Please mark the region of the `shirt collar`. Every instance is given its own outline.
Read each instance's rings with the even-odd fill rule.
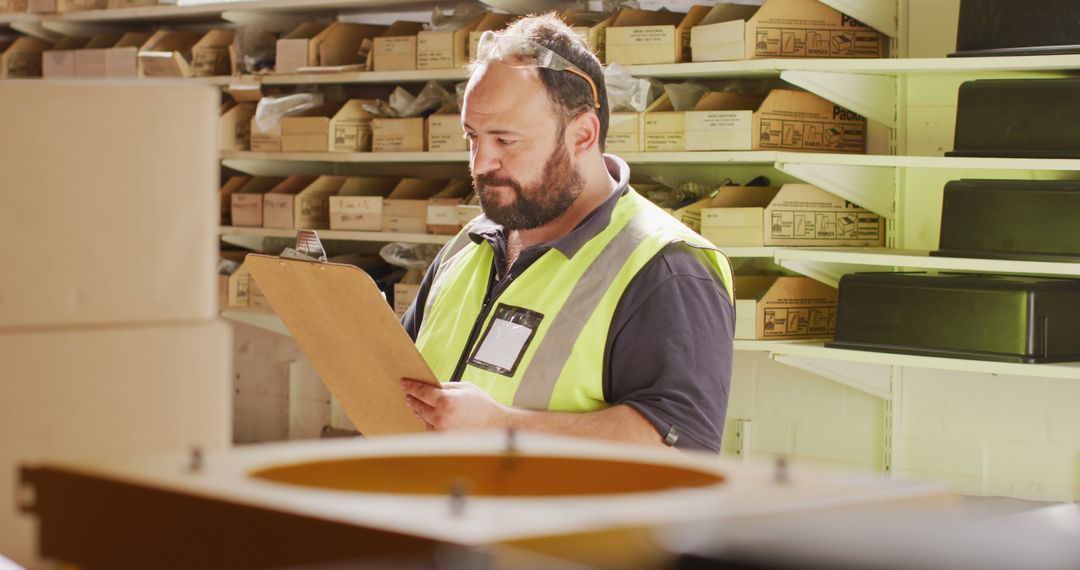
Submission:
[[[559,251],[569,259],[573,257],[586,243],[606,228],[610,222],[613,211],[620,197],[626,193],[629,187],[629,166],[625,161],[614,155],[603,155],[608,172],[616,182],[616,187],[608,198],[581,221],[575,228],[565,235],[549,242],[533,247],[553,248]],[[474,243],[481,243],[487,240],[505,241],[505,231],[503,227],[481,214],[472,224],[468,234]]]

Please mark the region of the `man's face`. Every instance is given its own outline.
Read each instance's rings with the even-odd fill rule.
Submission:
[[[466,133],[470,143],[470,168],[485,216],[509,230],[529,230],[546,225],[564,213],[582,192],[583,185],[561,118],[547,94],[536,69],[509,67],[496,62],[476,70],[466,92],[462,115]]]

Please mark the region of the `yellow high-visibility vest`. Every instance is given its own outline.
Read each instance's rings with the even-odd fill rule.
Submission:
[[[536,410],[583,412],[606,408],[602,383],[606,342],[617,305],[636,274],[665,247],[676,242],[687,243],[732,302],[734,298],[730,263],[714,246],[629,188],[618,200],[607,227],[591,239],[570,259],[553,247],[534,262],[499,295],[484,306],[494,254],[489,243],[473,243],[465,229],[444,249],[426,302],[416,344],[437,378],[444,381],[459,380],[476,384],[501,404]],[[495,336],[504,331],[514,339],[503,344],[516,354],[504,355],[509,364],[490,366],[479,359],[478,350],[489,341],[495,321]],[[495,314],[520,316],[501,323]],[[521,328],[514,319],[526,324],[530,332]]]

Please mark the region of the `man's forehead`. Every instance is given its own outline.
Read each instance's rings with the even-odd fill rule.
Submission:
[[[495,115],[512,114],[522,118],[539,113],[553,113],[553,109],[537,69],[533,67],[514,67],[505,65],[499,62],[478,65],[471,76],[465,92],[464,105],[465,114],[484,115]]]

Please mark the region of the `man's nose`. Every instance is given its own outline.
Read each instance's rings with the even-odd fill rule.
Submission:
[[[470,157],[470,168],[473,175],[481,175],[496,171],[501,167],[501,162],[494,144],[490,143],[481,142],[480,137],[472,141]]]

